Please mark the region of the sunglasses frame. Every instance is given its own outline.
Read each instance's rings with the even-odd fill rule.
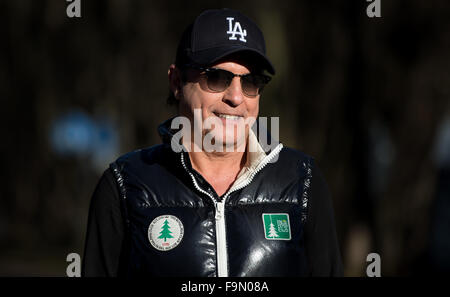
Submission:
[[[267,75],[263,74],[247,73],[249,74],[236,74],[230,71],[223,69],[211,67],[202,67],[190,65],[186,65],[190,68],[202,71],[204,73],[200,73],[207,76],[208,76],[208,73],[219,71],[222,71],[230,74],[231,80],[228,82],[226,87],[222,91],[218,91],[214,90],[209,87],[208,81],[206,81],[209,90],[213,92],[217,92],[217,93],[225,91],[230,85],[233,78],[236,77],[240,77],[241,91],[248,97],[256,97],[261,94],[265,86],[271,81],[271,77]],[[258,88],[258,94],[254,95],[250,95],[245,92],[243,87],[242,78],[245,77],[254,75],[258,76],[263,79],[262,80],[262,86]]]

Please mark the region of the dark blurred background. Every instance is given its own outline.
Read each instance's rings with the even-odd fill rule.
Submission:
[[[261,99],[260,116],[280,116],[280,138],[283,143],[314,156],[325,175],[332,193],[341,250],[346,276],[366,276],[366,256],[373,251],[381,255],[381,276],[450,274],[450,5],[449,1],[381,0],[381,18],[369,18],[365,12],[369,3],[364,0],[346,1],[300,1],[236,0],[218,1],[81,1],[81,18],[68,18],[66,14],[67,1],[3,0],[0,4],[1,59],[0,63],[1,137],[0,234],[0,276],[66,276],[66,255],[73,252],[82,256],[90,197],[103,170],[118,156],[128,151],[160,143],[155,126],[176,112],[165,104],[168,92],[167,69],[174,59],[177,42],[184,28],[204,9],[223,7],[238,9],[258,23],[265,34],[268,50],[277,72]]]

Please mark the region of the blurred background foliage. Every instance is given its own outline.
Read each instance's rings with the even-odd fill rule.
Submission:
[[[363,0],[283,1],[256,0],[250,1],[129,1],[123,0],[81,1],[82,18],[68,18],[66,14],[67,1],[1,0],[0,5],[1,58],[0,62],[1,134],[0,241],[0,276],[65,276],[67,254],[75,252],[82,256],[90,197],[100,176],[109,163],[122,153],[159,143],[156,126],[177,111],[165,104],[168,92],[167,69],[174,59],[177,42],[184,28],[202,11],[208,8],[228,7],[240,10],[258,23],[265,34],[268,50],[277,72],[261,99],[260,116],[280,116],[280,138],[283,143],[314,156],[325,175],[332,193],[341,250],[346,276],[364,276],[369,252],[380,253],[382,276],[450,273],[450,4],[445,0],[426,1],[410,0],[381,1],[382,18],[368,18],[366,14],[367,2]]]

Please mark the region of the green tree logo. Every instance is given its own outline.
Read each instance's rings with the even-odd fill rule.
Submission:
[[[291,240],[291,233],[289,219],[289,214],[285,213],[263,213],[262,215],[264,228],[265,238],[269,240]]]
[[[160,237],[159,235],[158,239],[164,239],[164,241],[165,243],[167,238],[172,238],[174,237],[170,234],[173,233],[169,230],[170,228],[168,220],[166,219],[162,227],[161,226]]]

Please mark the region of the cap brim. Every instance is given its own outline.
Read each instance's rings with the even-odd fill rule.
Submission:
[[[246,52],[252,54],[258,61],[261,65],[263,69],[268,71],[270,74],[275,75],[275,69],[272,64],[269,60],[264,54],[257,50],[240,46],[228,46],[226,47],[218,47],[212,48],[205,50],[198,51],[190,54],[190,59],[196,63],[203,66],[209,66],[226,57],[232,54],[240,52]]]

